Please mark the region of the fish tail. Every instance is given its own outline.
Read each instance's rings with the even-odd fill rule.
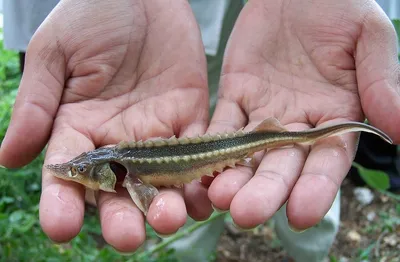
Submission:
[[[311,144],[317,140],[330,137],[332,136],[336,136],[352,132],[362,132],[360,131],[371,133],[376,135],[388,143],[393,144],[392,139],[386,134],[382,131],[372,126],[368,125],[364,123],[356,122],[346,122],[334,125],[325,127],[319,127],[304,131],[300,133],[294,138],[295,142],[306,144]]]

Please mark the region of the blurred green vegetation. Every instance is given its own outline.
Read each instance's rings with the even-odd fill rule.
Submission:
[[[100,224],[96,210],[90,208],[85,215],[84,225],[78,236],[67,244],[58,245],[50,241],[42,231],[38,219],[38,210],[41,188],[41,170],[44,158],[42,153],[38,158],[23,168],[12,170],[0,168],[0,261],[132,261],[175,261],[173,251],[164,249],[164,245],[156,246],[157,256],[153,254],[152,249],[145,251],[143,249],[131,256],[120,255],[102,240]],[[10,118],[20,79],[18,54],[3,49],[2,32],[0,28],[0,141],[3,140]],[[388,189],[388,177],[381,171],[368,170],[356,164],[362,176],[369,186],[381,190]],[[393,219],[386,216],[381,230],[393,229]],[[152,229],[147,225],[148,238],[160,241]],[[400,21],[394,21],[396,29],[400,29]],[[199,223],[191,229],[195,230]]]

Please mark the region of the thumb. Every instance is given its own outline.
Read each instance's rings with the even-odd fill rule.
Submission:
[[[400,104],[399,69],[397,43],[396,33],[392,24],[381,8],[373,1],[377,8],[371,8],[368,12],[363,21],[361,32],[357,44],[356,58],[357,78],[361,102],[363,110],[367,118],[370,123],[386,132],[393,140],[397,145],[400,141],[400,134],[399,130],[400,124]]]
[[[25,67],[14,106],[11,120],[4,139],[1,144],[0,151],[0,165],[12,168],[19,167],[27,164],[35,158],[43,149],[47,142],[50,135],[54,117],[56,114],[63,90],[65,66],[64,56],[60,46],[56,40],[52,38],[51,26],[46,26],[46,20],[35,34],[32,39],[27,49]]]

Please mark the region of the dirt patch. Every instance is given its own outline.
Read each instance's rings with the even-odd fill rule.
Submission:
[[[343,184],[342,188],[341,209],[341,220],[340,229],[330,253],[330,261],[356,261],[366,259],[366,261],[389,261],[393,262],[400,261],[400,203],[397,201],[381,193],[374,191],[374,199],[372,203],[364,207],[355,199],[353,191],[355,187],[347,178]],[[286,254],[279,242],[274,232],[272,223],[267,223],[252,231],[242,232],[226,224],[226,229],[221,238],[218,245],[217,261],[222,262],[245,261],[259,262],[282,261],[286,258]]]

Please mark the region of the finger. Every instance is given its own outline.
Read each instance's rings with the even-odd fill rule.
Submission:
[[[12,168],[23,166],[33,160],[41,151],[47,143],[53,123],[53,119],[57,111],[63,88],[65,67],[64,56],[55,41],[49,41],[45,35],[44,30],[39,29],[33,38],[27,50],[25,67],[19,88],[19,91],[15,102],[11,121],[0,149],[0,165]]]
[[[211,202],[208,198],[207,194],[207,190],[205,186],[197,181],[192,181],[191,183],[184,185],[183,195],[185,200],[186,208],[189,216],[195,220],[204,220],[208,218],[211,214],[213,210],[211,204]],[[192,137],[204,134],[206,129],[207,117],[208,112],[204,109],[204,113],[202,117],[200,115],[200,121],[193,123],[186,128],[182,129],[182,133],[180,134],[180,138],[185,136]],[[206,109],[206,104],[203,105]]]
[[[329,210],[333,202],[343,180],[351,166],[356,150],[357,133],[350,133],[343,135],[322,140],[314,144],[306,161],[300,177],[296,183],[290,195],[287,206],[287,212],[288,220],[292,227],[299,230],[303,230],[315,225],[320,221]],[[338,120],[324,122],[323,125],[334,124],[341,122]]]
[[[357,79],[361,101],[364,112],[371,124],[385,131],[396,143],[400,143],[400,133],[398,128],[400,125],[400,106],[399,67],[397,52],[397,39],[395,31],[391,23],[377,3],[373,2],[374,8],[369,9],[363,21],[361,32],[357,46],[356,59]]]
[[[123,252],[132,252],[139,248],[143,243],[146,237],[144,219],[143,215],[139,209],[135,206],[128,193],[124,188],[117,188],[117,194],[104,192],[99,192],[99,198],[98,202],[102,231],[105,240],[118,251]]]
[[[197,181],[193,181],[192,183],[185,185],[183,193],[184,193],[185,202],[188,214],[192,218],[197,221],[205,220],[209,218],[213,211],[210,200],[208,196],[207,188],[201,183]]]
[[[42,185],[42,191],[40,203],[40,208],[39,212],[41,225],[44,231],[53,241],[60,242],[65,242],[70,240],[78,234],[82,226],[84,214],[84,187],[77,183],[67,181],[57,178],[50,174],[46,168],[43,168]],[[94,146],[88,138],[82,134],[71,128],[67,127],[54,132],[49,144],[46,154],[45,165],[50,164],[62,163],[68,161],[81,153],[85,151],[92,150]]]
[[[233,170],[230,169],[223,172],[214,178],[208,190],[208,195],[214,207],[221,210],[228,210],[233,197],[240,188],[251,178],[252,174],[251,168],[238,167],[237,169]],[[247,118],[234,97],[229,97],[229,92],[225,91],[227,88],[222,87],[220,96],[217,103],[216,108],[210,123],[207,133],[212,134],[226,132],[233,132],[243,127],[247,124]]]
[[[288,148],[280,148],[271,150],[266,153],[259,166],[255,174],[251,179],[233,198],[230,209],[233,220],[239,227],[246,228],[252,228],[262,223],[271,218],[286,201],[302,169],[308,153],[308,146],[296,145]],[[294,124],[286,126],[291,131],[308,129],[307,125],[301,124]]]
[[[219,210],[224,211],[229,210],[232,201],[234,197],[241,188],[250,180],[253,175],[253,171],[249,168],[245,167],[237,167],[234,169],[229,169],[223,172],[216,177],[213,181],[208,190],[208,195],[214,207]]]
[[[174,189],[161,189],[158,195],[154,199],[151,204],[146,218],[147,218],[148,223],[152,226],[155,231],[161,235],[169,235],[174,233],[186,223],[187,212],[186,209],[182,194],[182,190],[178,189]]]
[[[229,132],[236,131],[241,128],[247,125],[247,118],[237,102],[237,101],[231,99],[222,95],[219,99],[216,106],[215,111],[211,120],[207,133],[213,134],[219,132]],[[221,92],[224,93],[224,87]]]

